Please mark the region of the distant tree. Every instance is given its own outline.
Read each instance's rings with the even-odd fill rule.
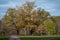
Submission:
[[[60,16],[52,16],[51,18],[54,23],[55,23],[56,33],[56,34],[60,34],[60,27],[59,29],[60,25]]]

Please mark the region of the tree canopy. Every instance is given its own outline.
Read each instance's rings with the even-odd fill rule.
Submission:
[[[8,30],[8,35],[11,31],[11,33],[14,32],[17,34],[20,35],[18,34],[22,34],[21,31],[26,33],[23,34],[27,35],[29,35],[32,34],[30,35],[36,34],[34,35],[40,34],[38,35],[50,34],[54,34],[55,32],[55,26],[53,25],[55,25],[52,20],[49,19],[50,15],[50,13],[41,8],[37,9],[39,8],[35,9],[34,10],[35,4],[35,2],[27,2],[24,4],[20,7],[18,7],[20,8],[16,10],[16,8],[10,8],[8,9],[6,14],[2,20],[5,25],[6,25],[6,29]],[[15,30],[16,31],[14,31],[14,30]]]

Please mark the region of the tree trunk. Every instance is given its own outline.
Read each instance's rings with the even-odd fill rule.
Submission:
[[[15,30],[17,31],[17,35],[19,35],[19,29]]]

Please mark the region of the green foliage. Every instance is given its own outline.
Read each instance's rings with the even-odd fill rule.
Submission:
[[[54,22],[50,19],[46,19],[48,20],[44,21],[44,24],[48,33],[48,35],[55,34],[56,32],[55,26]]]

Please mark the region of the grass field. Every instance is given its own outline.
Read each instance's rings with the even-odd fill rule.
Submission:
[[[60,40],[60,36],[59,35],[57,36],[20,36],[20,39],[23,40]],[[9,40],[9,37],[6,36],[2,37],[4,36],[0,37],[0,40]]]

